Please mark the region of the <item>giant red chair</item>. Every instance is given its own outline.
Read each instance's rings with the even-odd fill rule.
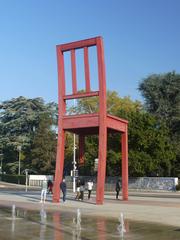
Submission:
[[[57,45],[58,78],[58,104],[59,108],[58,117],[58,139],[56,164],[54,188],[53,202],[59,202],[60,196],[60,190],[59,186],[63,176],[64,162],[65,138],[65,130],[78,135],[79,135],[79,140],[80,162],[82,161],[84,152],[84,136],[92,134],[99,134],[98,160],[97,182],[96,193],[96,204],[103,204],[104,198],[104,188],[106,172],[107,133],[121,132],[121,138],[118,144],[121,146],[122,154],[122,196],[123,200],[128,200],[128,136],[127,131],[128,123],[126,120],[107,114],[106,107],[106,88],[105,67],[104,58],[103,39],[99,37],[89,39],[83,40],[65,44]],[[99,113],[72,115],[66,115],[66,101],[69,100],[90,97],[99,96]],[[88,49],[93,46],[95,46],[97,51],[97,59],[99,90],[97,91],[92,91],[90,82],[89,57]],[[84,53],[85,88],[83,92],[78,92],[77,88],[76,69],[76,49],[83,49]],[[72,86],[72,94],[66,94],[64,53],[70,50],[71,58]]]

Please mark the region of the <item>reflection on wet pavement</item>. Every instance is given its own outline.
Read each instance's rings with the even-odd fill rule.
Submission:
[[[77,209],[77,211],[72,213],[60,212],[61,211],[51,212],[46,212],[43,204],[40,211],[33,211],[16,208],[13,204],[12,208],[8,208],[0,207],[0,240],[31,240],[29,239],[37,240],[83,240],[107,240],[112,239],[135,240],[139,240],[143,239],[150,240],[154,239],[163,240],[180,240],[180,228],[153,224],[148,224],[141,222],[136,222],[128,221],[120,212],[120,219],[112,219],[101,217],[92,217],[84,215],[82,209]]]

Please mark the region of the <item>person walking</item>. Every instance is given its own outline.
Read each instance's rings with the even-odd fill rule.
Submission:
[[[64,178],[63,180],[60,184],[60,188],[63,194],[63,202],[67,201],[66,200],[66,192],[67,188],[66,183]]]
[[[45,203],[46,199],[47,189],[47,180],[43,180],[41,186],[41,198],[40,202],[43,203],[41,202]]]
[[[121,190],[121,183],[119,178],[116,183],[116,189],[115,187],[116,193],[116,199],[118,199],[120,190]]]
[[[48,184],[47,188],[48,192],[46,193],[50,194],[49,193],[53,194],[53,182],[50,180],[48,180]]]
[[[88,201],[90,199],[93,186],[93,181],[90,179],[87,183],[88,197]]]
[[[75,199],[78,200],[79,200],[80,194],[80,183],[81,185],[80,179],[78,179],[76,185],[76,193],[77,191]]]
[[[80,182],[80,194],[79,199],[83,201],[84,199],[84,189],[85,183],[84,179],[81,179]]]

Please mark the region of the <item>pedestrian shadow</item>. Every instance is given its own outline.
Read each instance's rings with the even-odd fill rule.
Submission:
[[[96,205],[96,203],[94,200],[92,203],[92,200],[85,199],[83,200],[79,200],[72,197],[68,197],[67,200],[70,200],[74,202],[85,203],[92,205]]]

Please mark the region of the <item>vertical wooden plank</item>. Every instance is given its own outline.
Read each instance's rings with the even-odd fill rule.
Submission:
[[[77,92],[77,87],[76,72],[76,62],[75,51],[73,48],[71,51],[71,62],[72,76],[72,86],[73,94],[76,94]]]
[[[105,72],[104,51],[103,46],[103,42],[101,37],[97,37],[97,48],[98,68],[99,89],[99,143],[98,156],[99,160],[98,165],[98,171],[97,188],[96,203],[99,204],[103,204],[104,198],[104,188],[106,172],[106,162],[107,142],[107,129],[106,108],[106,85]]]
[[[88,49],[88,47],[84,47],[84,62],[85,74],[86,88],[86,92],[90,92],[91,91],[90,86],[90,77],[89,64]]]
[[[64,101],[63,97],[65,94],[65,80],[64,61],[64,57],[60,47],[58,45],[57,49],[57,53],[58,73],[58,134],[57,151],[56,162],[55,179],[53,191],[53,202],[59,202],[60,196],[60,190],[59,186],[63,176],[64,158],[64,149],[65,137],[65,133],[62,127],[63,125],[63,117],[65,113],[66,109],[65,101]]]
[[[123,200],[128,200],[128,135],[127,124],[126,127],[126,131],[123,133],[122,134],[121,140],[122,150],[122,194]]]
[[[60,46],[57,46],[57,63],[58,79],[58,102],[60,109],[59,108],[59,113],[62,115],[65,111],[65,103],[63,99],[63,97],[65,94],[66,89],[65,88],[65,73],[64,60],[64,56]]]

